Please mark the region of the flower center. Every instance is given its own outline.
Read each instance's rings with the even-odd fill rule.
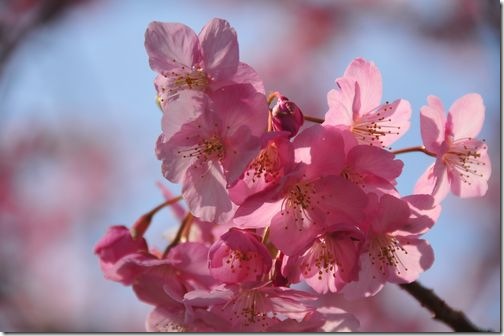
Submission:
[[[286,194],[282,203],[281,210],[281,215],[289,215],[293,216],[295,224],[296,224],[299,231],[303,231],[303,223],[306,218],[309,223],[313,221],[308,211],[312,211],[316,208],[312,205],[318,202],[314,200],[316,191],[312,183],[300,182],[291,187]],[[289,229],[286,225],[284,228]]]
[[[451,144],[447,152],[443,154],[442,159],[445,165],[450,167],[458,173],[462,182],[471,185],[473,178],[480,178],[484,175],[480,172],[480,167],[485,166],[485,162],[481,162],[481,150],[486,150],[486,145],[482,141],[470,139],[464,139],[458,140]]]
[[[399,241],[395,238],[385,234],[374,237],[371,241],[368,254],[372,264],[382,275],[386,275],[388,267],[394,268],[394,269],[397,274],[401,274],[400,268],[408,272],[408,268],[403,263],[400,257],[400,254],[407,255],[408,253],[401,245]]]
[[[267,313],[265,310],[265,299],[264,295],[256,290],[244,290],[232,303],[232,314],[230,318],[231,323],[235,319],[245,327],[253,326],[266,328],[268,323],[267,319],[268,319]]]
[[[302,263],[301,267],[305,276],[309,275],[313,267],[318,268],[318,280],[322,280],[322,275],[325,273],[332,273],[332,277],[336,277],[336,270],[343,272],[342,265],[339,261],[337,257],[333,252],[334,249],[332,248],[330,240],[323,238],[319,238],[313,245],[309,252],[313,257]]]
[[[223,160],[225,153],[225,148],[221,140],[218,136],[214,135],[208,138],[203,139],[194,146],[187,149],[178,151],[178,154],[182,154],[182,158],[195,158],[200,161],[205,162],[212,160]]]
[[[245,277],[249,276],[250,272],[253,272],[255,276],[260,275],[261,273],[257,266],[259,264],[257,252],[253,251],[245,252],[238,250],[230,250],[228,255],[225,261],[229,267],[232,273],[241,272],[245,273]]]
[[[275,143],[271,143],[265,148],[261,150],[259,154],[255,159],[250,165],[249,170],[253,171],[245,173],[249,176],[252,174],[252,181],[255,182],[262,177],[264,177],[265,182],[269,182],[275,179],[279,175],[280,171],[280,165],[278,157],[278,149]]]
[[[374,110],[364,115],[354,122],[351,129],[352,133],[356,136],[357,140],[360,144],[364,144],[382,147],[383,148],[387,148],[383,144],[383,138],[390,134],[399,134],[400,127],[392,124],[392,118],[387,117],[392,109],[388,101],[386,103],[378,107]]]
[[[349,167],[345,167],[341,173],[342,178],[343,177],[350,182],[351,182],[362,188],[365,188],[364,176],[354,171]]]
[[[193,66],[190,68],[184,65],[183,65],[176,71],[166,72],[162,73],[163,77],[168,80],[159,88],[161,98],[159,99],[161,103],[164,103],[165,99],[169,99],[175,97],[179,91],[190,89],[191,90],[205,91],[207,88],[209,83],[209,79],[206,73],[201,67]]]

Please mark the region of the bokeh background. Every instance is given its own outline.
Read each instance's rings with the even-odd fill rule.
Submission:
[[[488,194],[483,198],[462,200],[450,195],[444,203],[440,220],[426,236],[435,249],[436,262],[419,280],[455,308],[463,311],[479,327],[500,331],[501,321],[500,130],[500,71],[501,9],[498,0],[455,0],[251,1],[15,0],[0,0],[0,331],[144,331],[144,319],[150,308],[136,299],[131,289],[104,279],[93,251],[94,244],[112,223],[130,225],[141,215],[164,200],[157,184],[161,182],[177,194],[180,188],[163,180],[153,149],[159,132],[161,115],[155,103],[154,78],[143,46],[145,29],[151,20],[185,23],[197,32],[212,17],[226,18],[238,33],[241,60],[253,66],[264,80],[268,91],[278,90],[298,104],[307,115],[322,116],[327,111],[326,94],[353,58],[361,56],[375,62],[382,71],[385,100],[408,99],[413,107],[412,127],[408,134],[394,145],[394,149],[421,144],[418,112],[429,94],[438,95],[448,107],[456,98],[473,91],[482,94],[487,109],[482,137],[488,141],[493,168]],[[372,299],[348,302],[336,295],[329,298],[359,317],[362,331],[449,331],[445,325],[432,320],[430,314],[397,286],[389,285]],[[411,193],[415,182],[432,159],[416,152],[399,156],[406,164],[398,187],[403,196]],[[166,209],[156,219],[147,236],[152,243],[163,249],[178,223]]]

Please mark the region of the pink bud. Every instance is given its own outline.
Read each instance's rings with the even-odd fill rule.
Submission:
[[[272,110],[272,126],[273,130],[278,131],[286,131],[290,132],[291,137],[295,136],[302,125],[304,121],[304,117],[301,110],[296,104],[284,96],[279,96],[276,104]]]
[[[240,283],[248,281],[256,281],[261,280],[262,276],[270,270],[272,263],[271,257],[266,248],[260,241],[258,236],[248,231],[235,228],[231,228],[229,231],[222,235],[220,239],[212,245],[209,251],[209,267],[211,275],[216,279],[226,283]]]
[[[148,249],[146,241],[141,236],[137,239],[133,239],[129,229],[124,226],[112,226],[100,240],[96,245],[94,251],[100,259],[100,265],[106,278],[116,281],[127,282],[123,275],[119,273],[118,265],[125,256],[134,254],[140,252],[148,253]]]

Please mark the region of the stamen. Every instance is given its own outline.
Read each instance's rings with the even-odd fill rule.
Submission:
[[[459,139],[452,144],[449,149],[442,157],[444,164],[456,171],[459,175],[461,182],[471,185],[474,178],[482,178],[484,175],[480,172],[480,167],[485,165],[485,163],[481,161],[481,151],[487,148],[484,143],[477,140],[473,141],[470,137],[465,139]]]
[[[401,253],[404,256],[408,254],[397,239],[385,234],[383,235],[379,235],[373,238],[370,243],[368,255],[370,257],[371,263],[382,275],[386,275],[389,267],[393,268],[397,275],[401,274],[401,270],[408,271],[408,268],[405,266],[400,257]]]
[[[277,146],[275,143],[271,143],[265,148],[261,150],[259,154],[254,161],[250,164],[249,169],[253,171],[245,173],[250,176],[250,173],[252,173],[252,182],[256,183],[255,182],[263,177],[266,182],[269,182],[277,178],[280,172],[281,165],[279,161],[279,155]]]
[[[308,183],[300,182],[290,188],[283,200],[281,207],[281,215],[293,213],[294,221],[299,231],[303,231],[303,223],[305,219],[310,222],[313,222],[309,212],[315,209],[314,205],[318,202],[314,200],[316,191],[312,183]],[[289,229],[286,225],[283,229]]]
[[[163,77],[167,79],[164,86],[160,86],[158,89],[161,97],[159,99],[161,103],[164,103],[166,99],[171,99],[177,96],[179,91],[190,89],[193,90],[203,91],[207,89],[210,79],[202,68],[196,66],[188,67],[179,63],[180,66],[178,72],[174,71],[162,73]],[[178,63],[174,60],[175,63]]]
[[[390,134],[395,134],[399,135],[400,126],[396,126],[392,124],[392,118],[388,117],[388,116],[393,108],[387,101],[386,103],[378,107],[364,115],[359,119],[355,120],[351,129],[360,144],[364,144],[386,148],[383,144],[383,138]]]

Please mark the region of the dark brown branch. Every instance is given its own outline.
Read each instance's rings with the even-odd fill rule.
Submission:
[[[399,286],[411,295],[424,307],[433,313],[433,318],[442,322],[451,327],[454,331],[463,332],[490,332],[490,330],[483,330],[478,328],[468,320],[463,312],[455,310],[449,306],[430,289],[424,287],[416,281],[408,284],[400,284]]]

